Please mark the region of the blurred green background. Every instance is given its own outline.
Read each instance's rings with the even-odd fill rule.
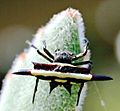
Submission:
[[[27,47],[25,43],[26,39],[31,40],[36,32],[38,28],[45,25],[50,19],[53,15],[58,13],[67,8],[70,7],[77,9],[82,13],[86,29],[86,35],[90,42],[90,48],[92,52],[92,58],[94,65],[92,72],[99,73],[107,74],[111,75],[114,79],[113,81],[103,82],[93,82],[89,83],[88,88],[88,95],[83,106],[84,110],[82,111],[119,111],[120,109],[119,100],[120,102],[120,44],[120,0],[0,0],[0,76],[1,80],[0,81],[2,84],[2,80],[7,72],[10,68],[13,61],[16,55],[23,51],[23,49]]]

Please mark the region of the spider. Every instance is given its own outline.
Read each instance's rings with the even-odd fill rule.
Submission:
[[[89,64],[89,68],[87,69],[88,68],[84,69],[88,72],[86,73],[90,72],[92,63],[91,61],[86,61],[74,62],[72,61],[78,60],[78,59],[83,57],[87,54],[88,48],[89,43],[87,39],[85,39],[84,42],[86,45],[84,48],[83,52],[80,53],[76,55],[69,51],[61,51],[60,49],[56,49],[55,52],[55,54],[54,55],[50,53],[48,49],[46,47],[46,41],[43,41],[43,50],[45,53],[45,54],[43,53],[35,46],[29,41],[27,39],[26,43],[30,45],[29,46],[33,47],[37,52],[38,54],[47,60],[52,63],[65,63],[75,65],[82,65]],[[63,85],[67,90],[70,94],[71,96],[71,86],[73,86],[69,83],[63,84],[58,83],[53,81],[54,82],[50,82],[50,93],[51,93],[53,89],[59,85]],[[33,100],[33,104],[34,102],[35,94],[37,90],[37,87],[39,79],[38,77],[36,80],[35,91],[34,89]],[[57,67],[57,68],[53,70],[57,71],[63,71],[63,73],[65,69],[63,68],[61,67]],[[80,89],[78,93],[78,97],[79,97],[82,89],[84,85],[84,81],[82,84],[81,82],[81,85]],[[77,103],[78,105],[79,100],[78,98]],[[62,70],[60,69],[62,68]],[[69,70],[68,68],[67,70]]]
[[[43,41],[43,49],[44,53],[40,52],[40,50],[30,42],[28,41],[26,41],[29,45],[35,49],[39,55],[43,57],[51,63],[46,64],[42,63],[37,63],[33,62],[34,68],[35,69],[29,70],[30,69],[25,70],[17,71],[19,72],[15,72],[12,74],[25,75],[29,75],[34,76],[37,78],[34,90],[32,103],[34,103],[35,95],[36,93],[39,80],[40,79],[49,81],[50,87],[50,92],[48,93],[51,93],[53,89],[57,87],[59,85],[63,85],[69,93],[71,96],[71,88],[73,83],[81,83],[80,90],[79,88],[77,102],[76,106],[78,105],[81,92],[84,86],[84,83],[88,81],[99,81],[108,80],[112,80],[112,78],[108,76],[100,75],[96,74],[92,74],[90,73],[91,69],[92,62],[90,61],[86,61],[74,62],[74,61],[79,59],[79,58],[83,57],[87,54],[88,48],[88,41],[85,39],[84,41],[86,44],[84,48],[83,52],[80,53],[76,55],[69,51],[64,51],[58,50],[60,49],[55,50],[55,54],[54,55],[50,53],[48,49],[46,47],[46,43],[47,42]],[[90,67],[86,68],[82,67],[76,65],[84,65],[86,64]]]

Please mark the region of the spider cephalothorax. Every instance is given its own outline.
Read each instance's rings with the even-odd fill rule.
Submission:
[[[46,43],[44,40],[43,45],[43,49],[45,53],[45,54],[39,51],[40,50],[28,41],[27,42],[29,45],[37,50],[38,54],[42,56],[50,62],[53,63],[53,62],[66,63],[74,65],[79,65],[88,64],[92,64],[92,62],[90,61],[81,61],[78,63],[72,61],[74,61],[86,55],[88,50],[88,43],[89,45],[88,41],[85,42],[87,42],[85,47],[84,48],[83,52],[76,55],[69,51],[61,51],[60,49],[56,49],[55,52],[55,54],[54,55],[49,52],[46,47]]]
[[[71,64],[71,62],[73,58],[75,55],[72,53],[68,51],[62,51],[58,50],[55,52],[54,61],[54,62],[67,63]]]

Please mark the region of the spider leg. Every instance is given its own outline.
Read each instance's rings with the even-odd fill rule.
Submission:
[[[43,49],[46,54],[51,58],[54,60],[54,56],[50,53],[46,47],[46,41],[43,41]]]
[[[79,102],[80,96],[80,95],[84,86],[84,82],[82,83],[81,84],[80,89],[79,89],[77,101],[76,105],[77,107]]]
[[[77,60],[77,59],[82,57],[86,55],[88,50],[88,44],[84,47],[84,51],[83,52],[78,54],[79,55],[75,55],[72,59],[73,60]]]
[[[37,76],[36,81],[34,90],[32,102],[34,104],[35,95],[36,93],[39,80],[39,78]]]
[[[83,61],[81,62],[76,62],[71,64],[74,65],[86,65],[87,64],[91,67],[93,63],[92,61]]]
[[[28,44],[35,49],[36,49],[37,53],[43,57],[50,62],[53,62],[53,60],[46,56],[46,55],[39,51],[39,49],[30,42],[28,41],[25,42]]]
[[[47,60],[50,62],[53,62],[53,60],[49,58],[38,50],[37,49],[37,53],[42,56]]]

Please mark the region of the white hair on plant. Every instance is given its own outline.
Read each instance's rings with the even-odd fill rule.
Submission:
[[[120,63],[120,30],[116,38],[115,45],[116,56],[119,63]]]

